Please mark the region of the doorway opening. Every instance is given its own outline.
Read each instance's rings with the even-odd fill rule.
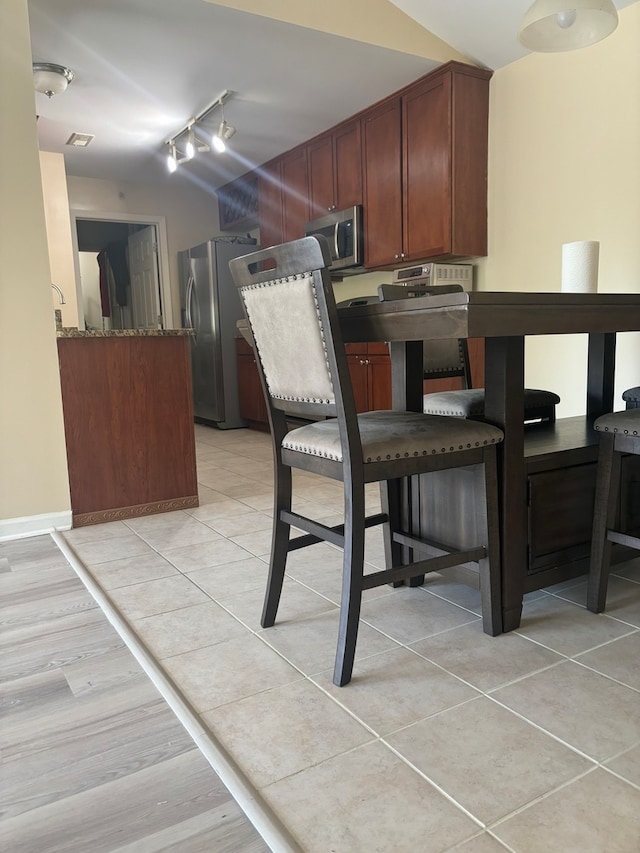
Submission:
[[[71,211],[77,286],[78,314],[81,327],[91,330],[124,329],[164,329],[173,327],[165,222],[164,217],[87,213],[83,211]]]

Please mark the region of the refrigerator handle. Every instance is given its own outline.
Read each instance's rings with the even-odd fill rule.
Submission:
[[[195,281],[193,275],[190,273],[187,283],[185,301],[185,316],[188,327],[194,329],[191,312],[191,302],[193,293],[193,289]],[[195,336],[195,328],[194,330],[194,338]]]

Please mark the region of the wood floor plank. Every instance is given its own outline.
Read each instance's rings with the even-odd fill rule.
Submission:
[[[213,774],[200,753],[194,748],[190,752],[140,771],[3,821],[2,828],[8,847],[14,853],[32,853],[45,850],[49,853],[97,853],[119,850],[124,843],[137,845],[148,835],[158,835],[186,819],[212,811],[228,796],[213,780]]]
[[[0,847],[12,853],[116,853],[157,853],[168,850],[177,853],[266,853],[267,847],[82,584],[48,536],[0,545],[0,623],[3,627],[0,642],[0,776]]]
[[[3,629],[0,635],[0,682],[24,677],[63,666],[71,666],[79,661],[92,659],[125,647],[121,639],[104,619],[103,615],[97,607],[80,612],[47,620],[22,623]]]

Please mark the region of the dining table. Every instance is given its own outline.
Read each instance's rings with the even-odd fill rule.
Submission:
[[[562,453],[558,450],[558,466],[566,465],[570,475],[574,469],[565,461],[578,459],[579,445],[590,450],[590,462],[597,457],[597,435],[591,426],[598,416],[614,409],[614,389],[617,333],[640,331],[640,293],[491,292],[471,290],[381,301],[338,309],[344,342],[388,342],[391,356],[392,408],[422,412],[423,389],[422,340],[449,338],[484,338],[485,353],[485,420],[502,428],[504,441],[499,449],[502,631],[518,629],[528,580],[530,523],[525,446],[524,403],[525,373],[525,342],[529,336],[588,334],[588,352],[585,365],[578,360],[555,365],[554,372],[586,378],[586,396],[583,416],[571,419],[571,429],[563,428],[563,418],[545,428],[545,434],[564,435]],[[572,455],[571,441],[577,445]]]

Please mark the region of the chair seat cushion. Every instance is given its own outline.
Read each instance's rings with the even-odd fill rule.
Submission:
[[[623,400],[630,402],[640,402],[640,385],[626,390],[622,395]]]
[[[640,436],[640,409],[633,409],[623,411],[605,414],[597,419],[594,424],[594,427],[597,431],[619,433],[632,436]]]
[[[459,418],[482,417],[484,410],[485,393],[484,388],[476,388],[433,393],[424,395],[424,412],[433,415],[445,415]],[[560,396],[550,391],[535,389],[524,389],[524,399],[525,419],[528,411],[554,406],[560,402]]]
[[[364,463],[369,463],[411,457],[454,452],[501,442],[503,438],[503,431],[491,425],[454,418],[399,411],[375,411],[358,415]],[[342,450],[337,419],[330,419],[303,426],[290,431],[281,443],[283,448],[342,462]]]

